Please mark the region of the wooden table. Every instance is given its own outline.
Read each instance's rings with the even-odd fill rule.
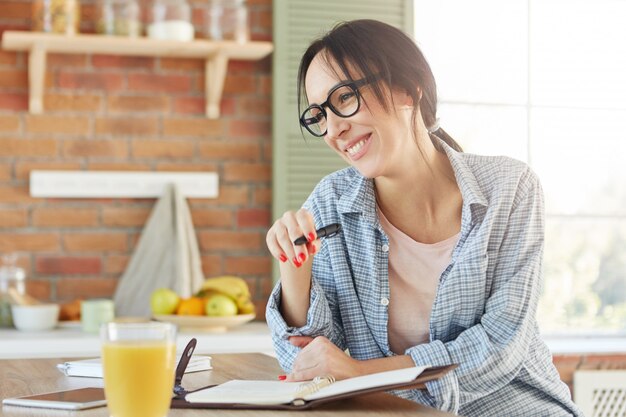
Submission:
[[[303,417],[308,415],[323,416],[352,416],[356,417],[369,416],[438,416],[443,417],[452,415],[385,393],[378,393],[330,403],[308,411],[283,411],[235,410],[212,410],[172,409],[167,416],[173,417],[260,416]],[[0,360],[0,399],[82,387],[102,387],[102,380],[93,378],[66,377],[56,369],[56,365],[69,359],[19,359],[15,360]],[[283,373],[276,360],[270,356],[255,353],[213,355],[213,370],[209,371],[187,374],[183,377],[183,386],[188,390],[195,389],[211,384],[223,383],[231,379],[276,379],[278,375]],[[5,417],[50,417],[54,416],[81,417],[109,417],[106,407],[80,411],[49,410],[11,406],[4,406],[0,414]]]

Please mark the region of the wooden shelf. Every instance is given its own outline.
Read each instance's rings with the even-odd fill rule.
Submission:
[[[2,38],[3,50],[29,51],[29,113],[43,113],[43,92],[47,53],[84,54],[100,54],[196,58],[205,59],[205,77],[206,111],[207,117],[214,119],[219,117],[220,102],[229,59],[246,60],[258,60],[270,54],[274,48],[271,42],[252,41],[248,42],[196,40],[187,42],[157,40],[145,38],[134,38],[87,34],[73,35],[65,35],[19,31],[5,31]]]

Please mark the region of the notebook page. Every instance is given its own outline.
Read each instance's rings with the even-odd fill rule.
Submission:
[[[185,398],[188,402],[195,403],[201,402],[206,403],[226,403],[231,404],[235,403],[258,404],[285,404],[293,401],[295,394],[301,386],[301,382],[262,381],[248,380],[232,380],[223,384],[210,388],[187,394]]]
[[[373,387],[388,385],[399,383],[410,382],[422,373],[428,366],[421,366],[389,371],[356,377],[335,382],[331,385],[325,387],[314,393],[307,395],[304,399],[308,401],[331,396]]]

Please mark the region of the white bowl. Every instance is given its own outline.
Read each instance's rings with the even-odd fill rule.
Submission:
[[[24,331],[35,331],[48,330],[53,328],[58,324],[59,304],[38,304],[36,305],[12,305],[11,308],[14,326],[19,330]]]

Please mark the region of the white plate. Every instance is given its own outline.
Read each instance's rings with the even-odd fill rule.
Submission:
[[[241,314],[234,316],[227,316],[223,317],[211,316],[196,316],[174,315],[154,315],[153,318],[158,321],[167,322],[175,324],[182,330],[188,330],[199,331],[197,330],[218,332],[225,331],[229,328],[239,326],[252,320],[255,318],[255,314]]]

